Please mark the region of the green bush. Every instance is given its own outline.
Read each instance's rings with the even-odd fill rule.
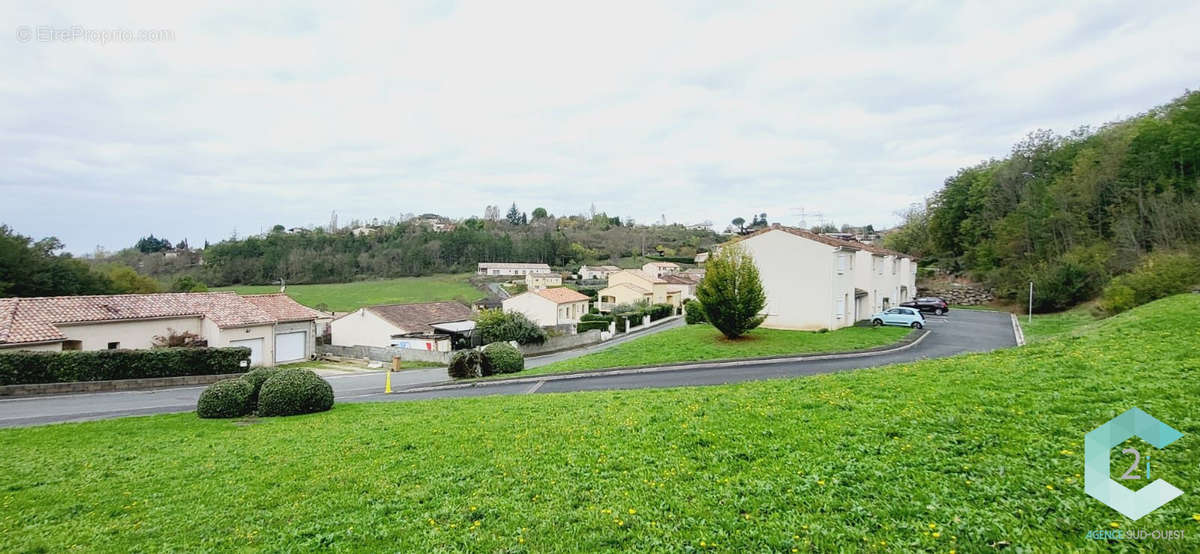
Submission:
[[[1035,312],[1060,311],[1095,297],[1106,277],[1104,266],[1105,254],[1090,248],[1072,250],[1059,259],[1038,266],[1030,277],[1034,284],[1034,295],[1033,308]]]
[[[484,343],[515,341],[520,344],[539,344],[544,342],[547,337],[545,331],[523,314],[519,312],[512,312],[506,313],[499,309],[481,310],[476,319],[477,329]]]
[[[319,412],[331,409],[334,403],[334,393],[329,383],[310,370],[284,370],[268,378],[262,385],[258,398],[257,416],[285,416]]]
[[[596,313],[588,313],[581,316],[580,320],[584,322],[597,321],[609,322],[613,321],[613,316]]]
[[[253,410],[253,404],[251,400],[252,386],[247,382],[239,378],[231,378],[222,380],[212,384],[203,391],[198,399],[196,411],[198,416],[202,418],[228,418],[244,416]]]
[[[654,304],[648,308],[647,312],[650,316],[652,321],[656,321],[668,317],[675,315],[675,307],[671,304]]]
[[[1181,293],[1200,282],[1200,260],[1187,254],[1157,253],[1149,256],[1133,271],[1113,279],[1105,288],[1101,296],[1100,305],[1107,313],[1114,314],[1171,295]]]
[[[706,274],[697,287],[696,295],[704,307],[706,320],[723,333],[727,338],[734,339],[759,326],[766,318],[761,313],[765,306],[766,296],[757,267],[751,255],[739,244],[722,248],[710,257],[706,267]]]
[[[591,330],[601,330],[603,331],[608,330],[611,322],[598,320],[593,320],[589,321],[582,321],[576,325],[576,331],[579,333],[585,332]]]
[[[697,299],[689,299],[685,304],[685,322],[690,325],[695,324],[707,323],[702,305]]]
[[[454,379],[463,379],[474,378],[483,376],[482,371],[482,357],[479,352],[473,349],[457,351],[452,357],[447,370],[450,377]]]
[[[0,385],[93,381],[142,378],[229,374],[245,372],[242,362],[249,363],[250,350],[244,347],[224,348],[159,348],[142,350],[52,351],[17,351],[0,353]]]
[[[264,367],[260,367],[251,370],[240,378],[252,386],[251,399],[251,405],[253,409],[257,406],[258,399],[263,383],[270,378],[286,370],[276,368]]]
[[[520,350],[508,343],[498,342],[486,345],[482,350],[482,356],[481,373],[485,375],[509,373],[516,373],[524,370],[524,357]]]

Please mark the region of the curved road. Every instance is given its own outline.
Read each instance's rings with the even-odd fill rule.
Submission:
[[[711,385],[843,371],[1016,346],[1009,313],[958,310],[945,317],[929,316],[929,335],[908,350],[852,358],[762,363],[750,363],[734,367],[704,368],[575,378],[407,393],[402,389],[422,387],[447,379],[443,368],[403,371],[392,374],[394,394],[383,394],[384,374],[380,372],[325,377],[333,385],[338,402],[402,401],[432,398],[476,396],[498,394],[518,394],[660,387]],[[191,411],[203,386],[167,389],[4,399],[0,399],[0,428],[57,422],[102,419],[134,415]]]

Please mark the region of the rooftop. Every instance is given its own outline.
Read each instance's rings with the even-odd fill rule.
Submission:
[[[574,302],[587,301],[591,299],[588,296],[571,289],[564,287],[555,287],[534,291],[535,294],[559,304]]]
[[[365,308],[387,321],[408,332],[419,332],[430,333],[434,331],[432,324],[472,320],[474,313],[468,306],[455,302],[429,302],[431,303],[400,304],[372,306]]]

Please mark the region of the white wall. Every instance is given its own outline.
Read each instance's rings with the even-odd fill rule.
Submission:
[[[822,328],[835,329],[852,325],[854,274],[849,268],[849,259],[845,271],[837,275],[837,259],[834,247],[794,235],[782,230],[772,230],[739,242],[755,260],[767,297],[765,327],[779,329],[814,330]],[[834,312],[838,297],[848,300],[843,314],[839,318]]]
[[[130,321],[121,321],[81,324],[57,324],[58,329],[70,340],[78,340],[82,342],[82,350],[106,350],[109,342],[118,342],[121,349],[137,349],[152,348],[154,336],[167,336],[172,328],[177,333],[188,332],[193,333],[209,340],[210,346],[215,346],[212,341],[216,335],[205,333],[202,324],[202,318],[195,316],[191,317]]]
[[[262,361],[262,366],[273,366],[275,358],[274,349],[274,324],[245,327],[217,329],[215,324],[205,319],[206,334],[209,338],[209,347],[225,347],[232,346],[231,341],[261,338],[263,346]],[[217,330],[210,335],[208,330],[209,326]],[[215,341],[210,337],[216,337]]]
[[[361,345],[365,346],[386,347],[390,346],[392,335],[405,333],[406,331],[385,320],[374,313],[364,308],[359,309],[335,320],[331,323],[331,344],[342,346],[352,346]]]
[[[557,304],[537,294],[527,292],[502,300],[503,311],[507,313],[517,312],[522,313],[540,326],[551,326],[557,324]]]

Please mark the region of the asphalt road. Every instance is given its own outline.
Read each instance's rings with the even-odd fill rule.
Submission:
[[[579,378],[412,393],[403,393],[401,389],[425,385],[446,380],[444,367],[392,373],[393,394],[383,394],[385,374],[381,372],[328,376],[338,402],[401,401],[434,398],[640,388],[711,385],[843,371],[1016,346],[1008,313],[956,310],[946,317],[928,316],[929,335],[918,344],[904,351],[855,358],[778,363],[758,363],[734,367],[692,369],[647,373]],[[0,399],[0,427],[7,427],[163,413],[192,411],[203,386],[178,388],[6,399]]]

